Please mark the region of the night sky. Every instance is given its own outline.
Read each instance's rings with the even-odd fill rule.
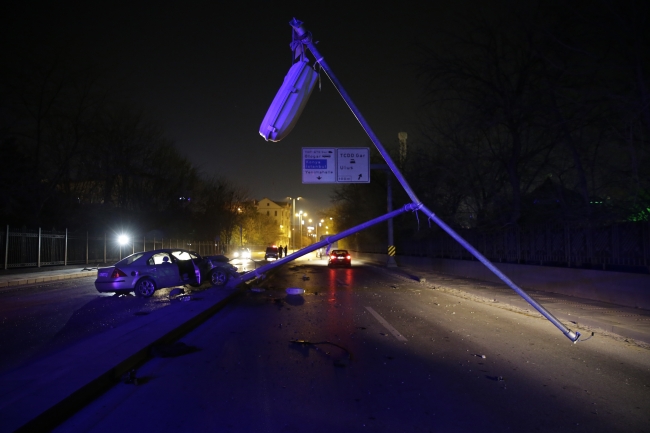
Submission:
[[[303,185],[301,179],[301,147],[348,147],[371,146],[370,141],[327,78],[322,74],[322,91],[316,88],[299,122],[290,135],[279,143],[266,142],[258,133],[260,124],[291,63],[291,29],[288,23],[294,16],[304,22],[319,43],[319,49],[385,146],[395,145],[399,131],[409,132],[409,143],[417,140],[417,112],[419,103],[414,63],[418,44],[435,45],[435,34],[463,14],[470,2],[430,2],[425,6],[404,2],[379,2],[370,7],[362,7],[354,2],[239,2],[225,6],[223,2],[176,2],[172,5],[155,2],[106,3],[100,8],[96,2],[48,2],[13,2],[0,5],[4,35],[11,43],[39,45],[65,50],[101,65],[118,90],[143,109],[151,119],[160,124],[181,151],[205,174],[222,176],[249,190],[251,198],[283,200],[286,196],[305,197],[304,209],[313,212],[329,206],[333,185]]]

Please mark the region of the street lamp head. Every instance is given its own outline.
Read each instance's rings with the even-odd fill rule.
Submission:
[[[129,239],[127,235],[123,234],[118,236],[118,243],[121,245],[126,245],[129,241]]]

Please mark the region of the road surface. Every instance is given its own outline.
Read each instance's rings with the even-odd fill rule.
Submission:
[[[194,432],[199,431],[238,432],[448,432],[637,432],[650,431],[650,350],[614,337],[599,336],[574,345],[537,313],[527,313],[429,288],[376,267],[355,263],[351,269],[328,269],[321,260],[286,266],[266,282],[265,291],[248,291],[186,336],[166,353],[161,353],[138,369],[131,383],[120,383],[58,427],[55,431],[115,432],[120,431]],[[304,295],[287,295],[286,288],[303,288]]]

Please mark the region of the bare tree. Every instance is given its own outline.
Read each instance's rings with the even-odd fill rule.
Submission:
[[[75,63],[63,54],[44,54],[14,49],[4,53],[5,65],[2,76],[3,112],[10,113],[4,118],[3,131],[30,161],[29,175],[14,187],[13,195],[27,197],[22,203],[21,211],[29,224],[38,221],[46,214],[51,220],[66,204],[53,200],[55,196],[69,191],[71,177],[73,176],[90,131],[88,127],[103,103],[104,99],[102,89],[98,84],[97,75],[92,68]],[[3,160],[4,169],[12,171],[11,160]]]
[[[466,187],[464,204],[483,218],[486,211],[506,210],[507,214],[503,222],[517,222],[522,212],[522,197],[542,181],[548,167],[555,144],[541,126],[541,109],[545,97],[540,86],[543,63],[536,53],[538,35],[515,14],[505,15],[496,20],[482,16],[466,24],[464,33],[453,35],[446,50],[425,49],[425,58],[421,65],[426,90],[425,105],[434,108],[431,115],[438,116],[443,112],[445,117],[430,122],[428,128],[434,140],[431,144],[439,149],[436,154],[446,153],[450,155],[456,180]],[[505,216],[493,215],[499,219]]]

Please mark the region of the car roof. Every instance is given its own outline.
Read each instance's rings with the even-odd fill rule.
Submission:
[[[148,257],[156,254],[166,252],[166,253],[179,252],[184,252],[194,254],[198,256],[200,256],[197,252],[180,248],[166,248],[162,249],[159,249],[146,251],[142,251],[136,252],[128,256],[127,257],[131,256],[135,254],[140,254],[148,256]]]

